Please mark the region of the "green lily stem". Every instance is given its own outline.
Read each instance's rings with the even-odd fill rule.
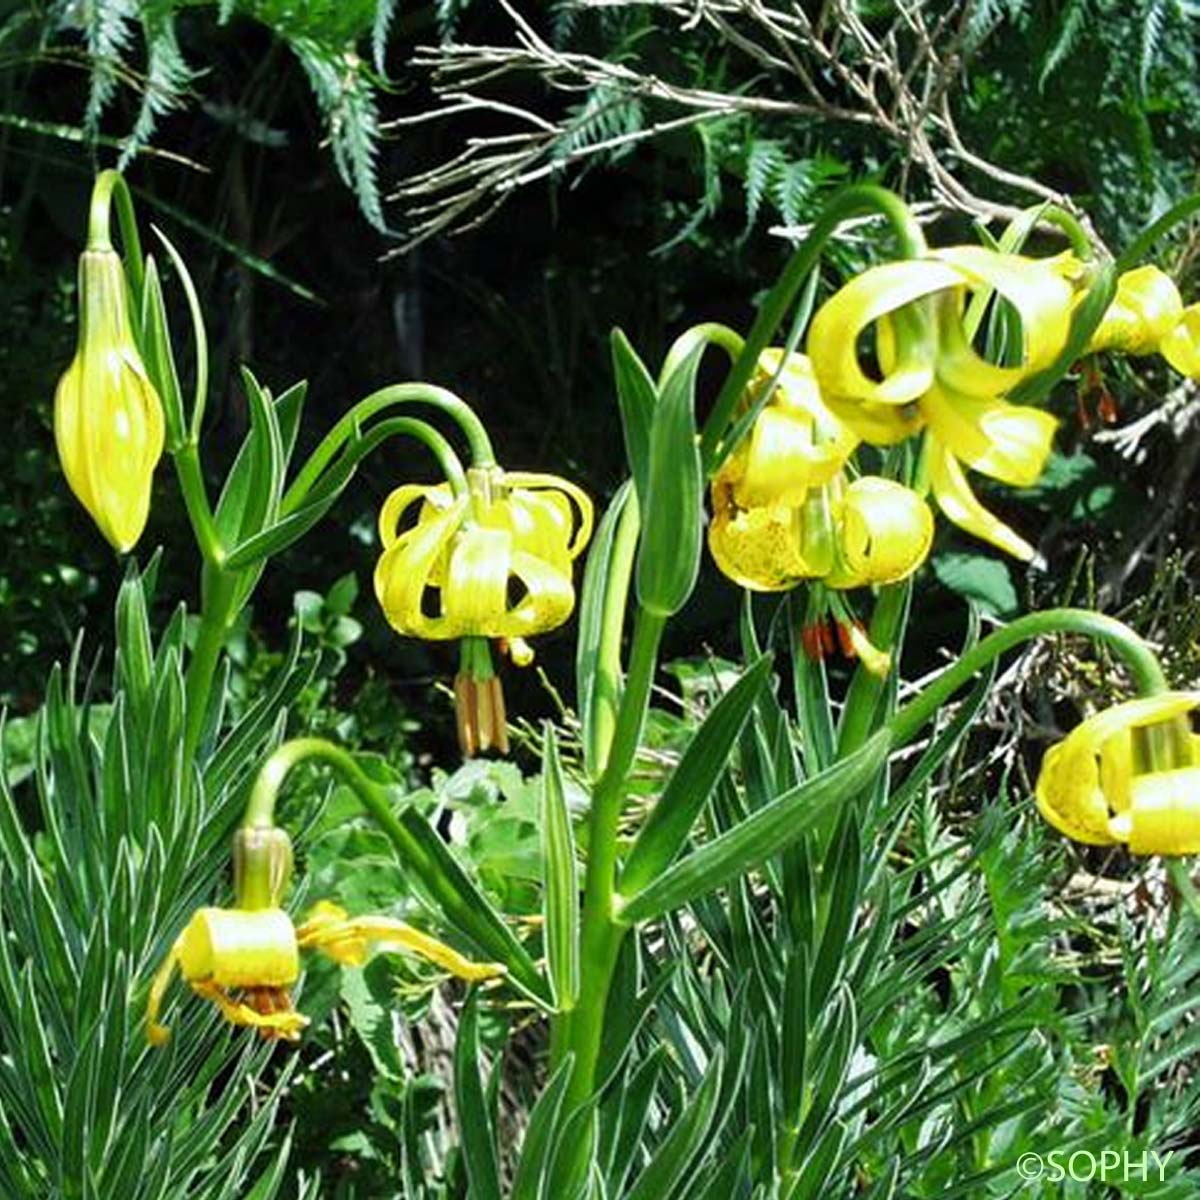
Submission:
[[[212,683],[223,645],[236,612],[238,573],[224,571],[216,566],[207,577],[198,632],[185,677],[186,716],[184,748],[184,761],[190,763],[194,758],[202,736],[209,706]]]
[[[621,643],[640,529],[640,513],[636,489],[631,485],[614,534],[603,601],[601,628],[595,671],[595,694],[590,759],[598,778],[605,772],[616,730],[622,674]]]
[[[706,473],[720,457],[721,445],[738,400],[749,381],[762,351],[766,349],[790,306],[817,262],[826,242],[843,220],[866,213],[876,213],[886,217],[896,237],[902,257],[919,257],[927,251],[924,236],[913,214],[897,195],[876,185],[863,184],[845,188],[826,206],[806,238],[793,253],[777,282],[762,303],[741,351],[725,380],[701,437],[701,451]]]
[[[1075,215],[1058,204],[1049,203],[1036,207],[1038,221],[1057,227],[1067,238],[1072,249],[1078,256],[1086,261],[1094,257],[1096,248],[1090,235]]]
[[[110,213],[112,201],[115,197],[125,255],[126,265],[133,295],[140,301],[144,284],[144,263],[131,193],[127,183],[119,172],[110,169],[101,172],[95,181],[90,202],[87,246],[88,250],[107,250],[112,248]]]
[[[837,758],[846,757],[862,746],[880,723],[876,719],[877,710],[888,680],[873,673],[860,663],[854,674],[848,690],[838,731]],[[892,670],[898,670],[898,648],[900,629],[908,607],[911,584],[905,581],[881,589],[872,618],[868,635],[873,645],[893,656]]]
[[[568,1051],[574,1054],[574,1067],[566,1098],[567,1105],[584,1101],[593,1092],[606,1008],[613,973],[626,929],[613,920],[613,901],[617,879],[617,841],[619,824],[629,779],[644,728],[666,618],[639,607],[636,619],[627,675],[607,764],[593,791],[589,827],[588,854],[581,927],[581,976],[579,1002],[571,1012],[558,1014],[552,1019],[560,1027],[552,1038],[552,1048],[558,1055],[554,1068]]]
[[[471,407],[454,393],[434,385],[414,382],[387,386],[359,401],[338,420],[305,463],[281,501],[281,514],[286,515],[300,506],[308,492],[347,440],[357,434],[363,423],[378,413],[398,404],[425,404],[440,409],[457,422],[469,443],[473,467],[495,466],[495,455],[486,429]]]
[[[1147,644],[1130,628],[1116,619],[1084,609],[1060,608],[1026,615],[983,638],[914,699],[897,711],[890,722],[894,748],[907,744],[972,677],[1005,652],[1033,638],[1056,634],[1075,634],[1104,642],[1122,658],[1139,693],[1149,696],[1169,689],[1160,663]]]
[[[1118,272],[1126,271],[1136,265],[1147,254],[1154,243],[1177,224],[1191,217],[1200,210],[1200,193],[1193,193],[1169,209],[1165,213],[1150,224],[1125,250],[1118,258],[1115,265]]]

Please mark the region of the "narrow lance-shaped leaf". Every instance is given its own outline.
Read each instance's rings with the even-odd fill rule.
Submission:
[[[703,476],[697,438],[694,405],[695,379],[703,347],[699,344],[668,377],[653,417],[650,434],[649,465],[642,512],[642,534],[636,566],[637,598],[647,611],[658,616],[670,616],[683,607],[695,586],[701,557]]]
[[[622,871],[619,888],[622,895],[633,896],[670,864],[683,846],[727,763],[732,749],[770,672],[773,656],[767,653],[753,663],[711,710],[689,744],[642,828]]]
[[[784,793],[734,827],[691,853],[619,908],[618,919],[627,924],[645,920],[676,909],[756,867],[810,830],[830,807],[854,796],[871,783],[886,761],[891,739],[887,728],[874,734],[862,747],[821,774]]]
[[[656,386],[650,374],[621,329],[615,328],[610,336],[613,367],[627,458],[639,497],[645,503],[649,477],[651,429],[658,398]]]
[[[456,1108],[469,1184],[471,1200],[501,1200],[497,1151],[481,1078],[480,1050],[478,1036],[478,992],[472,991],[461,1011],[454,1056],[454,1076]]]
[[[579,905],[574,843],[560,760],[553,726],[547,722],[544,727],[544,747],[541,816],[542,820],[543,880],[546,949],[550,978],[557,1009],[564,1012],[574,1008],[579,993],[579,962],[578,947]]]

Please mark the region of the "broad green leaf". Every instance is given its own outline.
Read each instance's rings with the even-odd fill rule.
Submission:
[[[703,518],[703,478],[695,423],[695,382],[702,346],[697,346],[669,376],[654,412],[649,441],[649,465],[644,500],[639,496],[642,530],[636,565],[636,591],[641,606],[655,616],[670,616],[683,607],[695,586],[700,564]]]
[[[478,991],[472,990],[461,1010],[455,1047],[454,1068],[456,1111],[472,1200],[501,1200],[501,1195],[496,1143],[484,1095],[478,1034]]]
[[[645,920],[675,909],[754,868],[805,834],[837,803],[851,799],[869,786],[888,758],[889,736],[886,729],[878,731],[858,750],[819,775],[804,782],[780,796],[735,826],[682,859],[618,909],[618,919],[627,924]]]
[[[760,657],[716,703],[692,738],[642,828],[621,872],[619,890],[626,897],[636,894],[672,862],[685,843],[727,763],[734,744],[742,730],[770,673],[774,657],[768,654]]]
[[[970,553],[948,552],[933,556],[932,563],[935,574],[944,586],[978,605],[982,611],[994,616],[1007,617],[1015,613],[1019,605],[1017,594],[1007,564],[990,556]]]
[[[579,901],[574,843],[561,766],[553,724],[545,722],[544,733],[541,810],[543,866],[543,907],[545,922],[547,959],[550,981],[558,1011],[568,1012],[575,1006],[579,990]]]

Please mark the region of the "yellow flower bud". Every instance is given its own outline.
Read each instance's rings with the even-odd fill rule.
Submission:
[[[1193,304],[1185,308],[1176,323],[1160,342],[1159,349],[1163,356],[1174,369],[1190,379],[1200,378],[1200,304]]]
[[[121,553],[131,550],[143,531],[148,513],[153,473],[164,445],[164,423],[160,399],[149,379],[134,340],[128,312],[129,300],[121,258],[110,248],[84,251],[79,269],[80,321],[77,351],[56,390],[54,420],[58,455],[70,487],[108,541]]]

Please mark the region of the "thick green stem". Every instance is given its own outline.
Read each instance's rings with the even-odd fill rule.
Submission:
[[[845,757],[861,747],[878,725],[875,718],[887,679],[873,673],[860,663],[848,691],[838,732],[837,757]],[[899,663],[895,661],[899,630],[907,608],[911,584],[903,582],[888,586],[881,591],[872,617],[869,634],[872,644],[893,656],[892,670],[899,669]]]
[[[629,778],[643,731],[666,618],[639,608],[635,625],[629,667],[607,764],[594,789],[590,813],[588,855],[581,929],[581,982],[579,1003],[570,1013],[558,1014],[553,1020],[563,1026],[553,1039],[553,1047],[560,1057],[569,1050],[576,1056],[567,1103],[584,1101],[593,1091],[609,990],[625,929],[613,920],[613,899],[616,883],[618,829]]]
[[[485,427],[469,405],[453,393],[437,386],[424,383],[395,384],[377,391],[356,404],[333,426],[304,465],[282,499],[281,510],[285,515],[299,506],[307,493],[347,440],[358,432],[363,423],[378,413],[398,404],[425,404],[443,411],[458,423],[469,444],[473,467],[495,466],[495,455]]]
[[[1089,610],[1062,608],[1026,615],[985,637],[915,698],[897,712],[890,722],[894,746],[899,747],[912,740],[951,698],[979,672],[1005,652],[1031,639],[1052,634],[1075,634],[1104,642],[1123,659],[1137,690],[1144,695],[1164,692],[1168,686],[1159,661],[1146,643],[1129,627],[1113,618]]]
[[[889,221],[903,257],[918,257],[925,253],[926,245],[922,231],[909,209],[895,194],[881,187],[863,184],[845,188],[827,205],[807,236],[788,261],[778,281],[764,299],[740,353],[726,378],[702,434],[701,449],[705,469],[708,473],[721,456],[722,442],[740,396],[749,382],[760,354],[769,344],[783,318],[818,259],[826,242],[843,220],[865,213],[878,213]]]
[[[186,713],[184,752],[185,762],[191,762],[199,745],[208,709],[212,683],[221,652],[235,611],[238,575],[214,567],[208,577],[197,636],[185,677]]]

